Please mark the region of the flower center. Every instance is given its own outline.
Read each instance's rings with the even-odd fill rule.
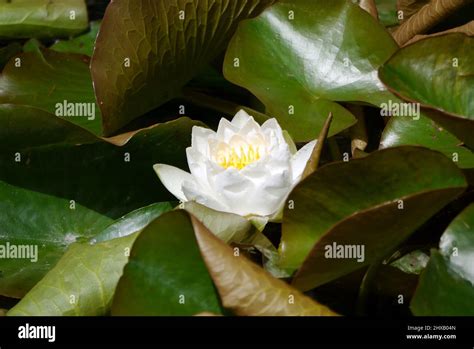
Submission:
[[[222,167],[225,168],[233,167],[239,170],[254,162],[258,161],[261,157],[260,151],[260,147],[251,145],[247,146],[234,147],[232,147],[225,152],[219,154],[217,163]]]

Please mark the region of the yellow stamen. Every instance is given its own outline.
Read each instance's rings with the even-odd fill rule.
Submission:
[[[240,170],[250,164],[259,160],[261,156],[259,147],[255,147],[251,145],[245,148],[246,147],[241,146],[238,153],[235,148],[232,147],[231,150],[219,156],[218,163],[221,167],[226,168],[233,167]]]

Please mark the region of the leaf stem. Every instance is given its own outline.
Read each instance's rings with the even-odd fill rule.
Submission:
[[[368,303],[373,284],[376,277],[381,264],[382,260],[378,260],[371,264],[368,269],[362,281],[361,285],[359,289],[358,297],[356,307],[356,315],[361,316],[367,316],[368,314],[367,307],[368,309]]]

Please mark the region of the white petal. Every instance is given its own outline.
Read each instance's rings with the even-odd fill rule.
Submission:
[[[225,212],[229,212],[229,208],[221,201],[217,198],[212,195],[210,191],[206,191],[201,188],[196,182],[185,181],[183,184],[182,189],[187,201],[194,201],[209,208],[216,210]]]
[[[231,168],[213,177],[216,191],[229,208],[229,212],[235,213],[243,216],[256,215],[265,216],[273,214],[279,207],[291,188],[292,183],[292,179],[289,173],[291,171],[289,161],[286,167],[279,172],[274,173],[265,167],[265,163],[263,162],[258,165],[256,163],[248,166],[241,171]]]
[[[292,163],[293,177],[294,181],[298,181],[301,177],[308,161],[309,160],[315,146],[316,146],[317,140],[313,140],[315,141],[310,142],[303,147],[293,156]]]
[[[188,147],[186,150],[187,160],[190,171],[193,177],[197,180],[202,180],[206,181],[207,176],[206,175],[206,162],[207,158],[203,154],[199,152],[194,148]]]
[[[217,132],[217,136],[218,140],[226,142],[233,136],[238,133],[239,129],[239,128],[235,126],[228,120],[224,118],[221,118],[221,119],[218,126]]]
[[[289,133],[285,130],[283,130],[283,136],[285,140],[288,145],[290,151],[292,155],[295,155],[297,152],[298,151],[296,146],[292,138]]]
[[[192,131],[192,142],[191,147],[205,156],[209,156],[209,138],[215,137],[215,131],[202,127],[197,126],[193,126]]]
[[[194,182],[194,179],[192,175],[178,168],[171,166],[163,164],[157,164],[153,166],[153,167],[158,176],[165,187],[169,191],[177,198],[182,201],[186,201],[186,198],[182,190],[183,183],[186,181],[190,182]]]
[[[249,178],[245,178],[240,172],[240,171],[234,168],[229,168],[224,171],[215,175],[213,178],[214,189],[229,208],[229,212],[245,216],[259,209],[258,206],[254,206],[251,198],[256,189],[254,183]]]
[[[242,129],[248,121],[253,120],[254,120],[252,116],[251,116],[246,112],[244,110],[240,110],[234,117],[232,120],[232,125],[233,125],[239,129]]]
[[[247,199],[251,201],[255,208],[251,213],[263,216],[272,216],[278,211],[291,190],[292,183],[288,171],[284,171],[267,177],[263,185],[257,186],[251,197]]]
[[[284,172],[277,173],[267,177],[265,184],[260,188],[265,191],[266,195],[276,199],[277,203],[278,202],[283,199],[286,195],[289,189],[292,185],[291,179],[289,175],[289,171],[282,171]]]
[[[247,136],[252,134],[254,135],[260,133],[260,125],[252,118],[250,118],[240,129],[239,134],[243,136]]]
[[[276,119],[273,118],[268,120],[263,124],[261,128],[261,132],[265,135],[266,141],[270,149],[278,146],[284,144],[289,148],[290,148],[284,136],[281,128]]]
[[[267,120],[261,125],[262,130],[272,129],[276,131],[281,131],[281,128],[279,124],[275,118],[272,118]]]

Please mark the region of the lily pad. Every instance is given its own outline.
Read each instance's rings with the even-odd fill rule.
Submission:
[[[298,185],[290,195],[284,214],[281,247],[281,267],[292,270],[301,267],[293,280],[294,285],[303,290],[309,290],[383,258],[433,215],[467,188],[466,179],[452,161],[441,154],[424,148],[414,147],[399,147],[377,151],[361,159],[324,166]],[[346,252],[340,255],[341,246]]]
[[[472,204],[460,213],[448,227],[441,238],[440,243],[440,250],[433,250],[427,267],[421,275],[417,289],[411,303],[411,309],[414,314],[420,316],[474,316],[474,273],[473,269],[474,241],[474,204]]]
[[[257,14],[266,6],[275,0],[217,0],[213,1],[199,0],[176,0],[153,2],[142,0],[124,0],[109,3],[97,40],[91,67],[97,97],[104,116],[104,130],[107,135],[112,134],[132,120],[179,95],[182,87],[198,73],[223,50],[234,32],[239,21]]]
[[[383,132],[380,143],[380,149],[405,145],[418,145],[438,151],[450,158],[462,169],[469,169],[474,168],[474,153],[467,148],[463,146],[461,141],[446,130],[424,115],[421,115],[419,119],[415,120],[410,117],[392,117],[387,124]]]
[[[0,0],[0,39],[39,38],[68,37],[78,34],[87,29],[88,23],[88,19],[87,8],[84,0]]]
[[[86,243],[73,243],[56,265],[18,304],[8,312],[7,316],[103,316],[109,313],[116,286],[122,273],[123,267],[127,263],[129,251],[138,234],[132,235],[93,245]]]
[[[0,181],[0,214],[2,224],[0,228],[0,245],[4,246],[5,252],[18,250],[20,245],[28,248],[28,254],[16,257],[10,254],[2,259],[0,279],[0,294],[11,297],[21,297],[49,271],[59,259],[70,244],[82,239],[89,239],[110,224],[114,220],[79,204],[74,204],[69,200],[10,185]]]
[[[400,97],[408,101],[420,103],[425,111],[426,115],[445,128],[465,143],[469,148],[474,149],[474,66],[472,62],[474,58],[474,38],[460,33],[455,33],[432,37],[418,41],[401,49],[380,69],[379,76],[386,86]]]
[[[165,202],[150,205],[134,211],[117,220],[93,237],[90,242],[73,243],[55,266],[20,302],[15,308],[10,311],[9,315],[48,316],[57,316],[80,315],[86,316],[105,315],[109,312],[115,288],[122,273],[123,268],[127,261],[132,245],[140,231],[151,221],[173,208],[170,203]]]
[[[169,202],[160,202],[136,210],[122,217],[107,227],[93,238],[90,242],[95,244],[101,242],[127,236],[140,231],[146,227],[150,223],[162,214],[173,209],[173,205]]]
[[[10,152],[12,154],[40,146],[45,146],[61,144],[65,145],[88,144],[102,141],[97,136],[83,128],[66,120],[59,118],[48,112],[31,106],[8,104],[0,104],[0,138],[2,141],[2,149],[0,149],[0,153]]]
[[[129,262],[125,267],[123,275],[118,284],[112,307],[112,315],[193,315],[204,312],[210,312],[216,314],[222,314],[220,300],[200,252],[189,215],[182,211],[173,211],[162,216],[146,227],[137,239],[131,252]]]
[[[49,50],[38,50],[22,53],[13,57],[5,67],[0,77],[0,103],[33,106],[53,114],[70,122],[80,126],[96,135],[102,135],[100,110],[95,101],[95,97],[89,70],[89,58],[83,55],[62,53]]]
[[[355,124],[355,117],[335,101],[363,102],[378,106],[392,97],[377,77],[377,69],[397,50],[398,46],[383,26],[368,13],[352,2],[343,0],[324,1],[318,0],[283,0],[269,8],[256,18],[242,22],[230,44],[225,58],[224,75],[232,82],[248,89],[264,103],[268,115],[276,117],[284,129],[288,130],[296,141],[308,141],[314,139],[320,132],[329,113],[333,112],[334,118],[329,136],[333,135]]]

